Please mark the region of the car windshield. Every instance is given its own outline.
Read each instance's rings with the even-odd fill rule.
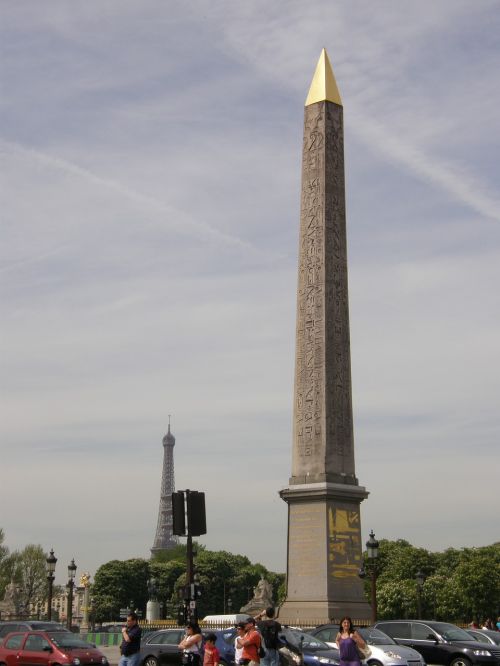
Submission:
[[[500,632],[493,631],[489,630],[485,630],[483,631],[471,631],[470,634],[479,642],[486,642],[493,641],[495,644],[500,645]]]
[[[315,637],[311,635],[295,629],[289,629],[284,633],[286,640],[292,640],[296,645],[300,646],[301,644],[304,649],[315,651],[316,650],[331,650],[330,646]]]
[[[32,624],[32,629],[34,630],[51,631],[49,630],[58,631],[62,631],[66,632],[68,631],[62,624],[58,624],[53,622],[49,622],[45,623],[41,621]]]
[[[446,623],[433,623],[431,626],[440,636],[446,640],[451,641],[470,641],[471,637],[466,631],[455,625]]]
[[[386,634],[378,629],[374,628],[358,628],[357,630],[362,637],[365,641],[367,643],[371,645],[396,645],[395,641]]]
[[[57,647],[68,648],[87,648],[91,647],[90,644],[79,638],[70,632],[49,632],[48,635],[50,639]]]
[[[222,633],[223,640],[229,645],[233,646],[234,644],[235,639],[236,635],[236,631],[233,627],[232,629],[224,630]]]

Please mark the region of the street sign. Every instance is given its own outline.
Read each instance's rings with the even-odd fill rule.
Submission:
[[[191,609],[195,609],[196,607],[196,602],[195,600],[191,600],[189,604],[189,605]]]

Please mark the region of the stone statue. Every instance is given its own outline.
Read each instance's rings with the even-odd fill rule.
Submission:
[[[251,615],[266,609],[267,607],[274,606],[273,597],[273,589],[271,583],[262,576],[254,589],[254,597],[244,606],[240,610],[241,613],[247,613]]]
[[[12,581],[6,586],[3,601],[0,601],[0,613],[2,620],[8,619],[15,618],[17,614],[17,603],[16,605],[17,598],[16,587],[15,583]]]

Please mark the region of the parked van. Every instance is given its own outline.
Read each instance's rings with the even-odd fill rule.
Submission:
[[[203,623],[215,627],[225,628],[229,626],[233,626],[239,622],[246,620],[250,616],[246,613],[238,613],[234,614],[228,614],[212,615],[208,615],[203,618]]]

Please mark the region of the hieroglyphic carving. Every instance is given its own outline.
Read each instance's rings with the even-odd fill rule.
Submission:
[[[336,578],[357,578],[361,560],[361,547],[359,510],[330,507],[328,516],[329,524],[328,530],[329,534],[329,565],[330,575]]]
[[[323,102],[306,107],[302,166],[302,189],[297,312],[294,423],[294,458],[292,475],[298,477],[309,476],[310,480],[340,480],[341,475],[352,484],[354,477],[349,328],[346,243],[342,107],[329,102]]]

